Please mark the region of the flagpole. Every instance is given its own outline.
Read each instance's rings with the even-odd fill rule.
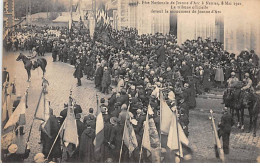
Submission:
[[[30,137],[32,129],[36,115],[36,114],[38,110],[41,98],[42,97],[43,89],[42,89],[38,102],[34,115],[32,124],[30,128],[28,137],[27,142],[29,142]],[[29,86],[28,87],[29,89]],[[28,90],[28,89],[27,88],[27,90]],[[27,91],[27,93],[28,93],[28,92]]]
[[[161,155],[162,148],[161,144],[162,140],[161,135],[162,131],[161,133],[161,129],[162,115],[162,103],[160,100],[160,157]],[[163,97],[162,94],[161,90],[159,90],[159,96],[161,100],[161,97]],[[161,161],[161,156],[160,158],[160,163]]]
[[[62,126],[61,126],[57,135],[52,145],[50,150],[46,159],[48,160],[49,157],[56,142],[60,133],[63,128],[64,125],[67,118],[63,121],[63,122]]]
[[[144,135],[144,131],[143,133],[141,145],[141,148],[139,158],[139,162],[140,164],[141,160],[143,149],[143,145]],[[148,122],[149,124],[149,116],[148,118],[149,114],[148,116],[148,111],[147,109],[147,113],[146,117],[147,115],[146,120],[148,120],[147,124]],[[148,107],[150,104],[149,102],[149,104]],[[146,125],[145,127],[147,127]]]
[[[124,127],[122,139],[121,144],[120,155],[119,160],[119,164],[121,161],[122,151],[124,136],[125,132],[126,120],[128,119],[125,119]],[[130,106],[130,103],[127,110],[127,115],[126,116],[130,116],[128,114]],[[129,117],[125,117],[127,118]]]
[[[177,139],[178,143],[179,154],[180,162],[181,160],[181,151],[180,147],[181,149],[180,145],[179,134],[178,123],[179,125],[178,120],[178,112],[177,107],[175,112],[176,116],[176,123],[177,133],[177,137],[178,141]]]
[[[98,108],[99,107],[98,104],[99,106],[98,96],[96,92],[97,105],[97,110],[96,115],[97,115],[99,109]]]
[[[217,140],[218,138],[216,127],[215,128],[215,123],[213,115],[213,111],[211,110],[210,109],[212,124],[213,131],[215,138],[215,142],[217,146],[219,152],[219,156],[223,163],[224,161],[225,163],[224,153],[220,143],[221,142]]]

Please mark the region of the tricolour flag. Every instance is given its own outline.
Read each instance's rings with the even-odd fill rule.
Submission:
[[[130,124],[130,119],[128,114],[127,113],[127,117],[125,121],[124,132],[123,137],[124,135],[123,139],[124,143],[127,147],[129,151],[129,156],[131,156],[131,155],[134,150],[138,145],[137,139],[135,133],[135,132],[131,123]]]
[[[2,98],[4,98],[4,102],[2,106],[2,126],[6,126],[4,125],[8,122],[10,115],[11,117],[12,111],[12,100],[10,95],[8,95],[4,94],[6,95]]]
[[[96,152],[98,152],[99,151],[102,144],[104,140],[104,125],[103,116],[101,110],[102,109],[98,109],[97,113],[96,124],[96,136],[94,141],[95,151]]]
[[[21,99],[20,103],[19,104],[12,114],[4,127],[4,129],[7,129],[9,127],[17,125],[15,124],[21,125],[25,125],[25,120],[26,104],[26,94],[24,94],[24,95]]]
[[[171,109],[169,107],[166,102],[163,98],[163,95],[161,91],[160,94],[160,106],[161,120],[161,124],[160,129],[161,127],[161,133],[164,134],[168,135],[170,129],[173,113]]]
[[[177,120],[176,112],[173,112],[171,118],[172,116],[172,119],[168,136],[167,145],[170,150],[176,151],[178,158],[184,158],[182,159],[187,160],[191,159],[191,154],[192,152],[190,148],[188,147],[189,141],[186,136],[181,126]],[[175,111],[177,111],[176,109]]]
[[[150,156],[151,150],[150,134],[149,133],[149,120],[148,113],[147,111],[146,120],[144,123],[144,129],[142,141],[142,147],[146,149],[148,151],[147,156],[147,157]],[[148,108],[150,106],[149,104]]]
[[[67,116],[64,122],[65,123],[64,126],[63,139],[65,146],[68,146],[70,143],[75,145],[77,147],[79,143],[77,130],[77,126],[75,117],[74,110],[72,104],[72,99],[70,99],[68,107]]]
[[[40,130],[45,133],[51,138],[51,134],[50,132],[51,128],[49,119],[50,115],[50,106],[48,100],[46,98],[45,94],[42,92],[40,96],[40,99],[38,103],[35,118],[43,121],[42,122],[42,123],[40,127]]]
[[[159,163],[160,161],[160,140],[158,132],[153,118],[150,118],[148,117],[149,127],[149,134],[151,149],[151,158],[152,156],[151,161],[154,163]],[[148,106],[148,115],[149,117],[149,115],[153,115],[154,113],[151,106],[149,104]]]

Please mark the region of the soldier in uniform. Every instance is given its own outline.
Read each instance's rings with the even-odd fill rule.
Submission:
[[[242,87],[241,90],[247,90],[245,91],[249,90],[252,90],[252,81],[249,77],[249,73],[245,73],[245,78],[243,80],[245,86]]]
[[[233,88],[239,80],[238,79],[236,76],[235,72],[231,72],[231,78],[230,78],[227,80],[228,88]]]
[[[221,121],[218,126],[219,126],[218,135],[220,139],[222,136],[223,144],[223,149],[225,154],[229,154],[229,139],[231,131],[231,127],[234,125],[234,121],[232,117],[228,112],[226,106],[223,111],[224,111],[222,117],[221,116]]]

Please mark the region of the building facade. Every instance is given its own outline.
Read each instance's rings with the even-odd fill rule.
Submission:
[[[15,28],[11,26],[14,26],[15,22],[14,4],[14,0],[4,0],[3,8],[4,6],[3,13],[3,37],[4,39],[7,35],[9,31],[14,29]]]

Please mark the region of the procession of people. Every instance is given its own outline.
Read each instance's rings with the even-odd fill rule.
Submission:
[[[157,150],[160,146],[160,162],[171,162],[167,157],[168,146],[167,141],[163,143],[162,128],[162,103],[167,103],[167,108],[176,113],[177,121],[180,125],[185,137],[189,138],[189,111],[195,108],[197,95],[208,93],[217,89],[231,89],[241,83],[241,90],[257,95],[260,80],[259,59],[253,50],[244,50],[238,55],[225,51],[222,44],[216,40],[212,41],[208,38],[204,40],[200,37],[196,40],[188,40],[181,45],[177,44],[176,36],[170,34],[164,35],[158,33],[154,34],[138,35],[137,29],[129,28],[122,30],[115,30],[108,25],[97,27],[93,40],[88,31],[78,28],[53,27],[43,26],[21,27],[7,38],[4,45],[7,51],[27,51],[38,56],[43,56],[47,53],[52,53],[53,63],[63,62],[75,66],[75,72],[71,74],[71,79],[77,78],[77,86],[87,86],[81,83],[81,79],[88,79],[94,82],[96,90],[110,95],[108,102],[103,98],[97,98],[98,108],[82,108],[70,97],[69,102],[64,104],[64,109],[60,111],[60,116],[54,116],[51,108],[49,113],[50,129],[50,136],[44,127],[41,130],[41,137],[42,151],[34,157],[36,161],[47,162],[154,162]],[[233,115],[228,114],[226,107],[220,124],[219,137],[223,137],[223,146],[225,155],[229,153],[229,138],[234,119]],[[78,142],[72,145],[66,145],[61,129],[68,117],[72,116],[76,123],[77,137]],[[152,134],[160,143],[151,140],[151,149],[146,149],[143,142],[145,137],[146,121],[149,121],[149,127],[156,131]],[[125,135],[126,125],[130,131],[134,130],[134,137],[131,144],[125,144]],[[12,153],[5,157],[5,162],[10,162],[10,158],[14,158],[15,145],[11,144],[6,153]],[[98,150],[97,146],[98,132],[103,123],[103,138]],[[9,75],[5,69],[3,73],[3,82],[9,82]],[[19,157],[19,162],[28,157],[30,151],[26,150],[25,154]],[[185,156],[176,153],[174,157],[176,163],[178,157],[182,162]],[[82,117],[82,111],[88,111],[88,116]],[[43,77],[43,85],[48,86]],[[68,112],[73,109],[73,116]],[[20,128],[20,133],[23,134],[23,128]],[[102,113],[102,121],[98,116]],[[43,92],[45,96],[48,92]],[[259,102],[256,107],[259,108]],[[132,150],[130,145],[134,146]],[[257,100],[259,101],[259,93]]]

